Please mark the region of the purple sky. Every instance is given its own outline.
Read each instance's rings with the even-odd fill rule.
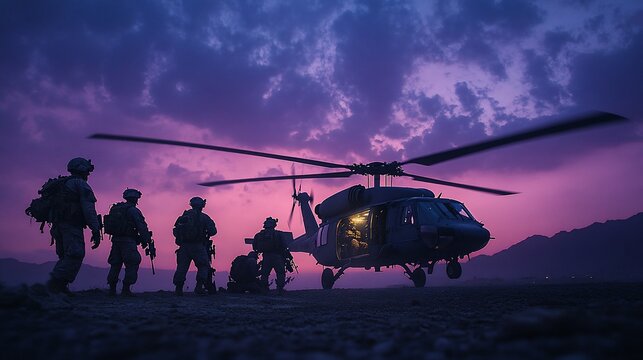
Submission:
[[[480,253],[494,253],[532,234],[548,235],[610,219],[627,217],[643,210],[643,4],[635,1],[477,1],[395,2],[303,1],[227,2],[91,1],[15,1],[0,1],[0,117],[1,181],[0,256],[12,256],[27,261],[42,261],[56,258],[48,240],[22,212],[45,179],[64,173],[68,159],[78,156],[90,157],[97,167],[90,180],[99,200],[97,209],[104,214],[128,185],[144,192],[140,205],[156,235],[160,267],[174,267],[172,224],[192,196],[201,195],[208,199],[206,210],[219,226],[217,267],[227,268],[233,256],[248,250],[242,238],[254,235],[267,215],[279,217],[284,230],[291,204],[289,182],[262,183],[207,189],[195,185],[199,181],[289,173],[291,164],[273,160],[156,145],[105,142],[85,139],[90,133],[103,132],[167,138],[280,153],[342,163],[401,160],[533,127],[579,112],[601,109],[633,119],[627,124],[590,130],[488,152],[430,167],[407,165],[409,173],[522,192],[508,198],[439,186],[429,186],[434,192],[462,200],[497,238]],[[316,202],[354,183],[366,184],[366,178],[353,177],[348,180],[303,181],[303,190],[315,189]],[[87,262],[105,267],[109,243],[88,253]],[[314,260],[304,254],[295,258],[305,269],[313,268]],[[317,173],[325,170],[312,166],[297,165],[297,172]],[[395,185],[421,187],[425,184],[396,178]],[[297,236],[304,230],[297,214],[292,229]]]

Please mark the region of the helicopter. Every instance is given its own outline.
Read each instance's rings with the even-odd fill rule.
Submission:
[[[576,116],[564,121],[525,131],[402,161],[345,164],[249,150],[172,140],[136,136],[96,133],[88,138],[95,139],[169,145],[241,154],[342,170],[333,172],[310,174],[271,176],[203,182],[199,184],[208,187],[253,182],[291,180],[293,184],[291,219],[295,204],[300,205],[305,233],[293,239],[292,233],[287,233],[289,251],[311,254],[323,268],[321,279],[322,289],[331,289],[348,268],[374,269],[378,273],[382,267],[400,266],[416,287],[425,287],[427,274],[432,274],[435,263],[443,260],[447,262],[446,271],[449,279],[458,279],[463,271],[459,261],[484,248],[492,237],[482,222],[478,221],[461,201],[442,197],[425,188],[381,186],[381,176],[407,177],[420,182],[443,185],[503,196],[517,194],[516,192],[447,181],[408,173],[402,167],[407,164],[430,166],[496,148],[539,138],[628,120],[620,115],[604,112],[594,112]],[[373,176],[373,187],[355,185],[338,192],[324,200],[311,209],[312,195],[295,189],[295,180],[346,178],[354,175]]]

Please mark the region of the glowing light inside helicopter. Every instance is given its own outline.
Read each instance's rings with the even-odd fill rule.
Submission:
[[[360,225],[365,223],[367,220],[369,211],[366,211],[365,212],[359,213],[351,216],[350,218],[350,222],[356,225]]]

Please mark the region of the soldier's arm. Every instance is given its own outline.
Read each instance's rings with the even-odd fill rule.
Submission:
[[[92,189],[87,182],[81,179],[72,179],[68,183],[79,196],[81,208],[85,222],[92,232],[98,232],[100,231],[95,204],[97,201]]]
[[[135,225],[137,231],[141,237],[143,243],[149,243],[151,238],[149,234],[149,229],[144,217],[142,213],[139,209],[135,207],[131,207],[128,212]]]
[[[209,216],[204,214],[206,218],[206,229],[208,236],[213,236],[217,234],[217,231],[216,226],[214,222]]]

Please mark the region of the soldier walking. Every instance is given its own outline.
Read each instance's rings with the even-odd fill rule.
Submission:
[[[217,231],[214,221],[206,214],[202,212],[206,203],[205,199],[198,197],[193,197],[189,202],[192,209],[185,211],[176,221],[174,226],[173,233],[176,239],[175,241],[179,248],[176,252],[177,256],[177,268],[173,280],[176,295],[183,295],[183,288],[187,273],[191,262],[193,262],[197,268],[195,293],[199,294],[203,294],[207,291],[213,295],[216,291],[211,279],[213,269],[211,268],[210,259],[211,237],[215,235]]]
[[[254,236],[253,243],[253,249],[258,252],[263,254],[262,258],[261,275],[261,280],[265,288],[268,289],[269,285],[268,279],[271,272],[274,269],[276,276],[276,281],[277,289],[279,294],[284,293],[286,265],[284,255],[287,249],[282,232],[275,229],[278,221],[269,216],[264,222],[262,230]]]
[[[85,254],[85,246],[83,228],[89,227],[92,233],[91,240],[93,244],[92,249],[96,249],[100,243],[100,229],[95,204],[97,200],[92,189],[87,182],[89,174],[95,169],[90,160],[78,157],[68,161],[67,170],[71,175],[65,180],[60,199],[60,203],[53,208],[52,225],[50,232],[56,245],[56,253],[59,259],[52,270],[47,285],[48,290],[54,293],[63,293],[71,295],[68,285],[74,281],[81,267]]]
[[[151,234],[142,212],[136,207],[142,194],[139,190],[127,188],[123,193],[124,202],[115,203],[110,209],[109,215],[105,216],[105,232],[111,235],[112,246],[108,259],[110,269],[107,278],[110,297],[115,295],[120,272],[125,265],[125,274],[122,283],[122,289],[121,294],[125,296],[132,296],[131,287],[137,280],[139,266],[141,262],[141,256],[138,251],[137,244],[141,244],[144,249],[151,243]]]

